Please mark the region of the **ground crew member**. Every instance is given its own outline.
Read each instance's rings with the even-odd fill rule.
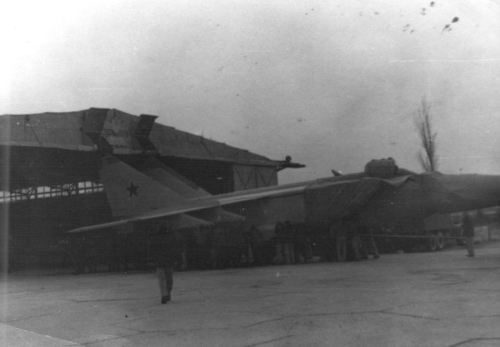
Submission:
[[[335,238],[335,244],[337,260],[340,262],[345,262],[347,253],[346,240],[346,227],[344,224],[343,220],[339,220],[339,222],[333,225],[329,233]]]
[[[174,233],[175,239],[176,259],[177,257],[179,261],[178,265],[180,262],[179,268],[182,272],[187,270],[187,253],[186,236],[177,231],[177,232]]]
[[[349,220],[348,223],[348,229],[349,235],[351,239],[351,245],[353,250],[354,256],[354,260],[357,261],[361,259],[361,255],[360,251],[361,245],[361,239],[358,233],[358,228],[356,224],[351,220]]]
[[[364,227],[362,228],[361,239],[361,243],[362,255],[366,260],[370,254],[374,259],[378,259],[380,257],[377,246],[374,240],[372,228],[368,227]]]
[[[160,225],[158,231],[150,240],[150,250],[152,257],[156,263],[156,268],[160,290],[161,296],[161,304],[165,304],[171,300],[171,293],[173,286],[174,248],[175,237],[173,232],[169,230],[164,225]]]
[[[463,220],[463,226],[462,224],[463,231],[463,235],[465,239],[468,253],[467,256],[471,257],[475,257],[474,250],[474,227],[467,213]]]
[[[373,234],[373,230],[370,228],[369,228],[366,242],[367,250],[367,254],[369,255],[371,254],[372,255],[374,259],[378,259],[380,257],[377,246],[374,240]]]
[[[274,259],[274,262],[278,264],[283,264],[284,260],[285,244],[285,227],[283,223],[279,222],[277,222],[275,226],[275,230],[276,250],[276,255]]]
[[[248,233],[248,237],[253,259],[255,265],[260,266],[264,264],[263,247],[264,241],[264,237],[261,231],[254,225],[252,225]]]
[[[309,263],[312,259],[312,254],[311,243],[309,238],[307,234],[307,230],[304,225],[298,225],[294,228],[295,232],[293,241],[294,255],[296,264],[300,262],[302,258],[304,263]]]
[[[286,264],[295,264],[294,246],[293,244],[295,232],[295,230],[294,226],[289,222],[291,221],[285,221],[285,229],[284,250],[285,260]]]

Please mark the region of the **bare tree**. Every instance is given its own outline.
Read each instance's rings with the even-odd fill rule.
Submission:
[[[432,115],[430,112],[431,105],[426,101],[425,97],[422,97],[420,107],[415,114],[414,118],[415,124],[421,143],[423,150],[418,151],[418,158],[422,168],[426,171],[436,171],[437,169],[438,159],[436,149],[436,138],[437,134],[433,128],[433,120]]]

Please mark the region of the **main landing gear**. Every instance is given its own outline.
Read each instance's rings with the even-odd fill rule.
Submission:
[[[443,249],[444,247],[444,235],[442,231],[436,231],[432,232],[429,232],[426,239],[426,247],[428,251],[439,251]]]

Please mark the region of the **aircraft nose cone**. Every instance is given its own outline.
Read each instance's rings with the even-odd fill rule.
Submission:
[[[435,177],[443,189],[439,194],[441,202],[446,202],[444,210],[455,211],[462,211],[473,210],[500,205],[500,176],[488,175],[464,174],[462,175],[444,175]]]
[[[461,184],[454,187],[454,191],[461,197],[469,201],[473,201],[478,205],[473,207],[475,210],[476,208],[489,207],[499,205],[500,199],[500,176],[486,175],[465,175],[462,180]]]
[[[478,178],[479,184],[485,195],[490,195],[495,198],[496,202],[496,205],[500,205],[500,176],[485,176],[483,177],[478,175]]]

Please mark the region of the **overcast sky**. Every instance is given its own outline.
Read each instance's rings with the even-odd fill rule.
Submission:
[[[361,1],[350,0],[300,1],[283,0],[101,1],[11,1],[3,6],[0,16],[0,32],[3,51],[0,60],[0,114],[13,114],[76,111],[93,107],[114,108],[136,115],[144,113],[159,116],[158,122],[276,159],[291,155],[294,161],[306,164],[306,169],[285,171],[280,177],[281,183],[328,176],[332,168],[346,173],[361,171],[368,160],[392,156],[401,167],[421,172],[417,159],[419,143],[412,118],[424,96],[430,104],[437,132],[439,168],[444,173],[481,173],[500,174],[500,0],[383,0]]]

